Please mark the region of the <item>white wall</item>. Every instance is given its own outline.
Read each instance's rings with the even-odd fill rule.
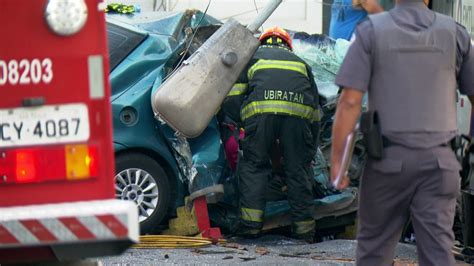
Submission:
[[[264,28],[278,25],[284,28],[312,33],[322,33],[322,0],[284,0],[263,26]],[[207,13],[220,20],[224,21],[231,17],[243,24],[249,24],[257,14],[257,10],[261,11],[269,1],[267,0],[212,0]],[[198,9],[204,12],[209,0],[112,0],[106,0],[107,3],[139,4],[143,11],[148,11],[157,10],[178,11],[188,9]]]
[[[455,3],[455,12],[454,16],[456,20],[466,27],[466,28],[471,35],[471,38],[474,38],[474,0],[462,0],[464,1],[457,0]]]

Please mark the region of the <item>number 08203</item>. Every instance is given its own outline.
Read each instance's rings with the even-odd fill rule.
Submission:
[[[21,85],[38,84],[40,83],[47,84],[51,82],[53,78],[53,61],[49,58],[45,58],[43,59],[25,59],[15,60],[15,59],[7,61],[3,60],[0,60],[0,86],[7,85]]]

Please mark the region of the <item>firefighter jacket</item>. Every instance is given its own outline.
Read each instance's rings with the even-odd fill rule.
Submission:
[[[282,46],[270,45],[261,45],[258,49],[246,68],[242,73],[225,100],[223,106],[223,111],[231,118],[236,121],[244,121],[249,118],[259,114],[274,114],[300,117],[311,122],[316,122],[320,120],[318,92],[310,66],[290,50]]]

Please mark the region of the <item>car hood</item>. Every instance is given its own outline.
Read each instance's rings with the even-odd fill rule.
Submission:
[[[197,10],[187,10],[182,12],[152,12],[138,13],[129,15],[117,14],[107,14],[107,22],[115,24],[146,36],[140,44],[134,49],[111,71],[110,76],[112,88],[112,102],[122,96],[131,97],[126,92],[134,87],[138,82],[142,82],[145,79],[154,81],[149,84],[145,84],[144,89],[148,89],[152,87],[158,87],[169,72],[171,72],[177,62],[178,62],[190,36],[190,29],[212,25],[220,24],[219,21]],[[197,49],[196,45],[202,44],[202,38],[207,38],[211,35],[202,34],[203,30],[200,29],[194,37],[194,46],[190,47],[191,53]],[[153,78],[148,78],[151,74]]]

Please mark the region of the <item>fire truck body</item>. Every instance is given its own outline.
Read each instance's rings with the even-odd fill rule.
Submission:
[[[134,203],[114,200],[114,161],[113,154],[110,97],[108,77],[108,58],[103,3],[96,0],[53,0],[29,1],[1,0],[0,5],[1,36],[0,49],[0,263],[5,262],[49,260],[63,260],[118,253],[138,239],[137,211]]]

